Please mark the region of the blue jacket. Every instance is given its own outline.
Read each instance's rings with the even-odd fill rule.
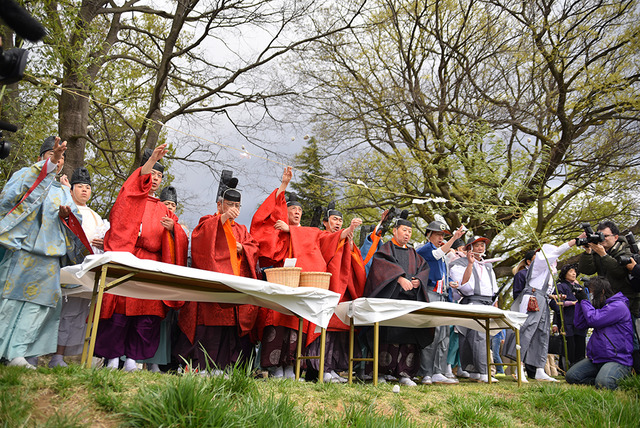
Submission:
[[[430,269],[427,288],[432,292],[437,285],[437,281],[441,280],[445,281],[448,277],[447,272],[447,267],[444,258],[436,259],[433,255],[433,251],[436,250],[436,246],[432,242],[428,242],[418,249],[417,253],[425,259],[428,264]],[[444,283],[443,291],[446,291],[448,284]]]
[[[515,274],[512,287],[513,296],[514,302],[522,292],[526,286],[526,281],[529,267],[527,267],[519,271]]]
[[[626,366],[632,366],[633,362],[632,354],[633,346],[633,331],[631,315],[627,305],[629,300],[620,292],[618,293],[607,299],[604,307],[596,310],[588,300],[582,300],[576,307],[574,318],[574,326],[581,329],[591,328],[595,329],[587,345],[587,356],[594,363],[616,362]]]

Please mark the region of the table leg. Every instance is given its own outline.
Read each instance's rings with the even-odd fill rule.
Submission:
[[[320,354],[319,357],[319,369],[318,382],[323,384],[324,372],[325,358],[326,336],[326,329],[322,327],[321,332]]]
[[[492,382],[491,367],[493,364],[491,357],[491,340],[489,320],[485,320],[486,343],[487,366],[488,383],[491,384]]]
[[[378,374],[379,352],[379,322],[374,322],[374,334],[373,357],[373,383],[375,387],[378,383]]]
[[[299,380],[300,376],[300,370],[302,355],[303,327],[303,318],[299,316],[299,324],[297,342],[296,356],[295,377],[296,380]]]
[[[102,266],[98,289],[98,293],[96,297],[96,301],[93,314],[93,319],[91,322],[91,330],[89,346],[86,357],[85,364],[85,368],[91,368],[92,361],[94,352],[101,309],[108,270],[107,266]]]
[[[520,333],[518,328],[514,329],[516,338],[516,351],[517,373],[517,379],[519,388],[522,384],[522,365],[521,356],[520,337]]]
[[[348,366],[348,383],[352,385],[353,379],[353,370],[354,360],[353,362],[354,354],[354,338],[355,340],[354,327],[353,318],[350,319],[349,342]]]
[[[83,345],[83,349],[80,363],[81,367],[87,367],[87,360],[92,329],[94,316],[97,302],[97,299],[100,281],[101,276],[96,276],[94,282],[94,286],[91,299],[89,314],[87,319],[87,323],[84,342]]]

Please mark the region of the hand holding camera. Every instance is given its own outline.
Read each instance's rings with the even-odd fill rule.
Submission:
[[[593,249],[593,248],[590,244],[599,244],[604,241],[604,234],[600,231],[594,232],[590,224],[588,223],[582,223],[581,227],[584,231],[579,237],[575,239],[575,246],[588,246]]]
[[[578,301],[587,300],[588,300],[588,297],[584,287],[583,287],[579,285],[575,285],[572,287],[572,291]]]

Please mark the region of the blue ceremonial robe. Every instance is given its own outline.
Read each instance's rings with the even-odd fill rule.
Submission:
[[[57,333],[61,304],[60,265],[68,259],[72,262],[81,262],[83,254],[78,249],[77,239],[59,217],[59,208],[64,205],[69,206],[76,217],[81,221],[81,217],[68,188],[55,181],[55,170],[48,173],[26,198],[21,200],[38,178],[46,164],[46,159],[16,172],[6,184],[0,196],[0,244],[5,251],[0,264],[0,281],[3,285],[0,301],[0,356],[10,360],[17,357],[29,357],[55,352],[57,344]]]

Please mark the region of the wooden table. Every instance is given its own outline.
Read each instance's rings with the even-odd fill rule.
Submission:
[[[128,253],[113,252],[88,257],[83,264],[69,267],[63,269],[61,281],[68,283],[80,283],[83,289],[74,291],[75,296],[85,294],[90,291],[91,304],[81,362],[86,367],[91,367],[104,292],[122,296],[158,300],[178,300],[240,304],[252,304],[272,309],[285,314],[298,316],[299,320],[298,340],[296,354],[296,379],[300,378],[300,364],[303,359],[319,359],[321,374],[324,369],[324,353],[326,337],[326,328],[340,297],[336,292],[314,288],[293,288],[258,280],[179,266],[147,260],[141,260]],[[303,318],[321,327],[320,356],[302,356]]]
[[[360,298],[353,301],[340,303],[336,309],[336,315],[346,324],[350,326],[348,383],[353,383],[353,363],[357,361],[373,361],[373,383],[377,386],[378,378],[379,326],[386,326],[418,328],[434,327],[444,325],[460,325],[486,333],[486,340],[487,362],[488,367],[498,365],[493,363],[490,357],[491,349],[491,331],[510,327],[516,334],[516,363],[502,363],[506,365],[520,367],[521,363],[519,329],[526,319],[526,314],[502,310],[491,306],[477,305],[462,305],[445,302],[425,303],[421,302],[371,298]],[[354,358],[355,327],[373,326],[373,356],[369,358]],[[517,370],[517,376],[518,386],[522,385],[521,371]],[[488,375],[490,384],[492,377]]]

